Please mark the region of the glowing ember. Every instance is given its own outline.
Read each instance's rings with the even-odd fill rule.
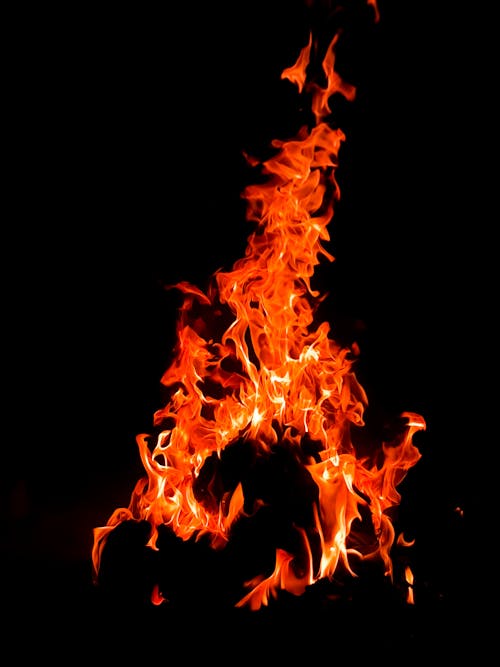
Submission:
[[[273,156],[260,165],[265,183],[249,186],[242,192],[247,204],[247,219],[256,225],[243,256],[229,272],[215,272],[206,292],[184,282],[175,286],[183,293],[173,360],[161,379],[169,394],[168,402],[153,415],[158,436],[140,435],[136,438],[146,475],[137,482],[128,507],[115,510],[104,527],[94,528],[93,563],[97,579],[107,538],[121,522],[146,521],[151,527],[147,548],[158,550],[159,528],[166,527],[183,541],[206,539],[213,551],[225,548],[239,522],[256,517],[273,499],[268,490],[259,495],[251,481],[253,472],[282,461],[291,480],[297,478],[296,495],[303,494],[308,510],[293,516],[285,539],[275,545],[275,563],[273,572],[258,572],[241,586],[248,590],[235,605],[256,610],[283,591],[298,596],[319,580],[331,580],[339,570],[356,577],[356,563],[366,560],[379,561],[386,576],[393,577],[391,550],[396,538],[390,512],[401,500],[397,487],[421,456],[412,439],[416,431],[425,429],[424,419],[419,414],[403,413],[401,430],[391,442],[377,443],[368,454],[360,455],[351,437],[352,428],[362,429],[367,397],[352,368],[359,350],[343,347],[332,340],[328,322],[316,323],[315,314],[323,296],[311,287],[311,278],[321,258],[334,259],[321,244],[329,239],[327,228],[340,194],[335,175],[344,133],[326,122],[331,113],[329,102],[335,93],[352,101],[356,91],[335,72],[335,50],[338,34],[331,41],[322,60],[322,84],[308,80],[312,52],[317,46],[311,33],[295,64],[281,74],[311,100],[312,126],[303,126],[292,140],[272,142]],[[241,450],[248,466],[241,478],[221,474],[221,465],[228,453]],[[155,585],[150,595],[153,605],[168,599],[169,594]],[[404,574],[410,588],[414,579],[409,567]]]

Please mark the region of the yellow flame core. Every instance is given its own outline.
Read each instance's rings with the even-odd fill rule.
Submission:
[[[148,547],[157,549],[158,527],[168,525],[182,540],[207,535],[213,548],[221,548],[229,540],[232,526],[242,514],[246,498],[241,484],[219,496],[210,492],[210,483],[201,492],[194,487],[209,456],[221,456],[225,448],[242,440],[252,443],[263,457],[276,446],[289,447],[317,486],[312,532],[299,528],[302,546],[294,555],[277,547],[275,572],[269,577],[259,576],[246,583],[250,591],[238,604],[256,610],[283,589],[297,596],[318,579],[332,578],[340,563],[352,575],[350,557],[381,557],[387,575],[393,576],[390,553],[395,533],[387,511],[401,500],[396,487],[421,455],[413,443],[413,433],[426,427],[422,416],[405,412],[406,426],[395,442],[382,444],[382,459],[357,458],[350,434],[351,426],[363,427],[367,398],[353,371],[353,350],[343,348],[329,337],[330,329],[326,321],[315,325],[316,306],[322,297],[309,282],[321,258],[334,259],[321,244],[330,238],[327,230],[339,192],[335,175],[339,151],[346,136],[323,121],[330,112],[329,99],[337,92],[352,100],[356,92],[334,72],[335,36],[322,63],[327,83],[324,88],[307,82],[306,74],[312,43],[312,36],[294,66],[285,70],[282,76],[312,95],[313,128],[302,127],[293,140],[272,142],[276,154],[261,165],[266,183],[248,186],[242,194],[247,202],[247,219],[257,224],[243,256],[229,272],[217,272],[207,294],[186,282],[176,285],[184,296],[177,325],[177,341],[174,360],[163,376],[162,383],[172,391],[168,403],[154,414],[155,426],[167,425],[152,444],[148,435],[139,435],[137,441],[146,476],[138,481],[127,509],[117,508],[104,527],[94,529],[93,568],[98,572],[104,545],[111,530],[125,520],[147,520],[152,527]],[[371,515],[376,543],[365,553],[349,544],[353,521],[361,519],[361,506]],[[306,453],[301,445],[305,436],[319,445],[317,457]],[[229,323],[220,334],[208,324],[229,315]],[[314,532],[320,546],[320,558],[314,555],[310,538]],[[151,599],[158,605],[163,598],[155,588]]]

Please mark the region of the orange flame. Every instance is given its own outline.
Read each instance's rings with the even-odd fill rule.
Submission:
[[[224,548],[238,519],[257,513],[266,500],[246,498],[244,483],[221,489],[215,476],[206,475],[209,461],[220,460],[225,450],[250,442],[256,459],[265,460],[284,447],[316,487],[311,526],[294,526],[299,545],[293,554],[277,545],[274,573],[267,577],[262,573],[246,583],[249,592],[236,604],[256,611],[283,590],[298,596],[319,579],[331,579],[340,566],[356,577],[352,559],[380,558],[386,575],[392,577],[391,549],[396,535],[388,512],[401,501],[397,486],[421,456],[413,441],[414,432],[425,429],[424,419],[418,414],[404,413],[405,426],[393,442],[383,443],[370,457],[358,457],[351,436],[351,427],[363,427],[367,397],[353,370],[357,349],[344,348],[331,339],[328,322],[315,323],[316,308],[323,296],[312,288],[311,278],[321,258],[334,259],[322,245],[330,239],[327,227],[340,194],[335,175],[344,133],[326,123],[331,96],[338,93],[352,101],[356,90],[342,80],[334,70],[337,35],[331,40],[322,64],[327,83],[323,88],[306,78],[313,41],[312,35],[295,64],[281,73],[300,90],[310,94],[314,123],[311,129],[304,126],[291,141],[273,140],[274,155],[260,166],[267,182],[249,186],[242,192],[247,204],[247,219],[255,224],[244,255],[229,272],[215,272],[206,293],[185,281],[175,286],[184,294],[177,324],[177,340],[173,361],[161,379],[169,391],[169,401],[153,415],[159,436],[138,435],[137,444],[146,475],[137,482],[128,507],[115,509],[104,527],[94,528],[93,565],[97,577],[106,540],[115,526],[127,520],[148,521],[152,529],[147,547],[158,550],[158,527],[167,525],[182,541],[206,536],[214,549]],[[368,513],[375,538],[368,548],[353,540],[353,525]],[[158,605],[163,598],[155,587],[151,600]]]
[[[414,578],[413,573],[410,567],[406,565],[405,572],[405,579],[408,586],[407,599],[407,603],[413,606],[414,602],[414,590],[413,592]]]

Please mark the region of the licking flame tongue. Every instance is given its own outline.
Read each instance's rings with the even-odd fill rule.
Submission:
[[[265,461],[284,448],[315,486],[310,526],[294,525],[297,549],[292,553],[277,545],[274,572],[269,576],[261,574],[245,584],[249,591],[236,605],[258,609],[281,589],[298,596],[317,580],[332,577],[340,565],[353,575],[350,558],[380,558],[386,574],[392,577],[391,549],[396,535],[387,511],[401,501],[397,486],[421,455],[411,441],[415,432],[425,428],[425,421],[418,414],[404,413],[406,425],[392,443],[383,443],[371,457],[358,458],[350,436],[350,425],[363,426],[367,396],[354,375],[352,351],[337,344],[330,336],[327,322],[315,326],[315,309],[322,296],[311,287],[311,278],[321,257],[334,260],[321,244],[329,239],[327,228],[340,192],[334,174],[344,134],[324,121],[330,113],[329,99],[337,92],[352,100],[356,90],[340,78],[334,70],[334,36],[322,62],[326,87],[306,81],[306,69],[310,63],[312,37],[293,66],[283,71],[282,76],[311,95],[314,124],[311,130],[304,125],[292,141],[273,141],[274,155],[260,166],[267,182],[246,187],[247,219],[257,225],[248,240],[245,256],[237,261],[230,272],[216,272],[206,293],[186,282],[176,285],[185,297],[179,314],[175,358],[161,380],[171,393],[167,404],[153,416],[160,433],[153,444],[147,435],[137,436],[140,453],[147,476],[137,482],[128,507],[115,510],[105,527],[95,529],[93,559],[96,573],[107,536],[114,527],[125,520],[147,520],[152,527],[148,546],[157,550],[158,528],[166,524],[182,540],[206,536],[214,549],[226,545],[235,522],[260,511],[267,498],[247,498],[244,483],[225,488],[206,472],[214,458],[219,461],[227,447],[251,443],[254,460]],[[353,521],[362,519],[361,510],[371,518],[374,538],[368,549],[351,538]],[[162,600],[156,588],[152,601]]]

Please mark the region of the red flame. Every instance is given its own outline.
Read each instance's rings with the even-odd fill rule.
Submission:
[[[322,62],[326,86],[306,79],[314,42],[312,34],[295,63],[281,75],[311,97],[312,127],[303,126],[292,140],[271,142],[275,154],[260,166],[266,182],[249,186],[242,192],[247,204],[247,219],[255,225],[243,258],[236,261],[231,271],[215,273],[206,292],[184,281],[176,286],[184,296],[177,323],[177,340],[172,363],[161,378],[170,398],[153,416],[159,436],[140,435],[136,438],[146,475],[137,482],[128,507],[115,509],[105,526],[94,529],[93,564],[97,576],[109,532],[124,521],[148,521],[152,529],[147,546],[156,551],[159,526],[168,526],[182,541],[206,536],[213,549],[222,549],[231,538],[232,529],[240,519],[258,513],[266,498],[248,499],[243,482],[221,490],[215,477],[205,475],[208,460],[220,459],[227,448],[250,442],[255,459],[266,462],[277,449],[285,449],[315,486],[310,526],[294,526],[298,546],[293,553],[277,546],[274,571],[267,577],[263,572],[244,584],[249,592],[236,604],[256,611],[284,590],[298,596],[320,579],[332,579],[339,567],[356,577],[354,562],[363,559],[380,559],[386,576],[393,577],[391,550],[396,535],[389,511],[401,502],[397,486],[421,456],[412,439],[416,431],[425,429],[424,419],[416,413],[403,413],[405,426],[394,440],[373,448],[372,455],[358,456],[351,437],[352,427],[363,428],[367,397],[353,370],[358,348],[344,348],[332,339],[328,322],[316,323],[315,316],[323,295],[312,288],[311,279],[321,258],[334,259],[322,244],[329,240],[328,226],[340,193],[335,174],[344,133],[328,124],[331,97],[337,93],[352,101],[356,91],[334,71],[337,34],[331,41]],[[369,515],[374,538],[368,546],[353,538],[353,525]],[[150,598],[159,605],[164,597],[156,586]]]

